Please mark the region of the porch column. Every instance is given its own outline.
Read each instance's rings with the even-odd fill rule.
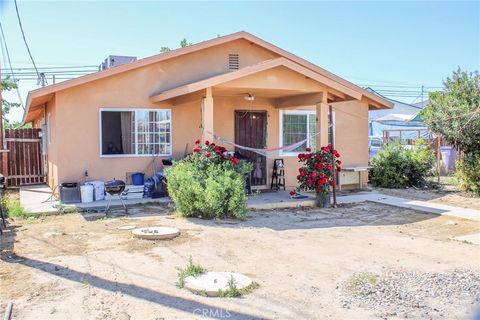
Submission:
[[[316,142],[317,150],[319,150],[321,146],[326,146],[328,143],[328,107],[327,98],[328,92],[323,92],[322,98],[320,102],[316,103],[316,132],[320,134],[316,134]]]
[[[210,87],[206,89],[206,94],[203,100],[202,113],[202,128],[203,126],[202,138],[203,142],[208,140],[212,143],[214,139],[213,135],[214,131],[214,105],[212,93],[212,88]]]

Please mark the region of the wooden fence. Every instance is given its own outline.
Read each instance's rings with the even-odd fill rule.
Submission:
[[[6,150],[9,150],[3,158],[7,162],[2,165],[6,181],[7,187],[29,184],[37,184],[46,182],[44,163],[42,152],[42,140],[40,136],[41,129],[30,129],[6,129],[5,134]]]

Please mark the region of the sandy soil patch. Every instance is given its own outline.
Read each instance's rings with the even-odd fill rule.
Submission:
[[[385,269],[424,273],[443,272],[459,269],[479,271],[480,247],[448,239],[454,236],[480,232],[480,223],[463,219],[431,215],[374,203],[362,203],[333,209],[284,210],[251,212],[247,220],[239,222],[176,218],[167,215],[149,216],[138,218],[113,218],[87,221],[80,215],[51,216],[33,220],[15,220],[10,226],[10,230],[2,240],[2,260],[0,264],[0,307],[4,308],[8,301],[14,301],[14,319],[201,319],[204,314],[210,318],[247,319],[375,319],[379,316],[374,310],[358,305],[344,306],[342,288],[351,277],[360,272],[379,274]],[[258,288],[243,298],[211,298],[199,296],[176,286],[178,268],[186,265],[190,256],[208,270],[238,272],[246,275],[259,284]],[[147,226],[171,226],[181,229],[181,235],[173,240],[153,241],[134,238],[129,230],[118,229],[122,225]],[[472,312],[474,305],[460,302],[454,314],[446,314],[446,318],[459,318]]]
[[[400,189],[374,188],[379,192],[388,195],[400,197],[415,200],[425,201],[458,207],[480,210],[480,198],[473,195],[455,190],[446,189],[436,190],[419,190],[414,188]]]

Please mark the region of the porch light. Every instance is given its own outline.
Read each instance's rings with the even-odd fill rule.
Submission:
[[[249,93],[243,98],[247,101],[254,101],[255,98],[254,97],[251,93]]]

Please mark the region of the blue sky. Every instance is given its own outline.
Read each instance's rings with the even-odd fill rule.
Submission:
[[[467,70],[478,70],[480,63],[480,2],[233,2],[138,2],[116,1],[94,2],[60,2],[18,1],[19,9],[28,42],[38,67],[80,65],[98,65],[108,54],[129,55],[144,57],[158,53],[161,46],[178,47],[179,40],[185,38],[194,43],[241,30],[249,32],[315,63],[355,83],[362,84],[404,86],[441,86],[441,80],[459,66]],[[0,0],[0,17],[14,67],[31,67],[18,25],[13,2]],[[36,87],[35,81],[20,81],[19,86],[24,100],[28,91]],[[412,102],[416,98],[400,97],[404,102]],[[20,118],[21,111],[12,113],[14,119]],[[12,100],[16,100],[16,95],[7,95]]]

